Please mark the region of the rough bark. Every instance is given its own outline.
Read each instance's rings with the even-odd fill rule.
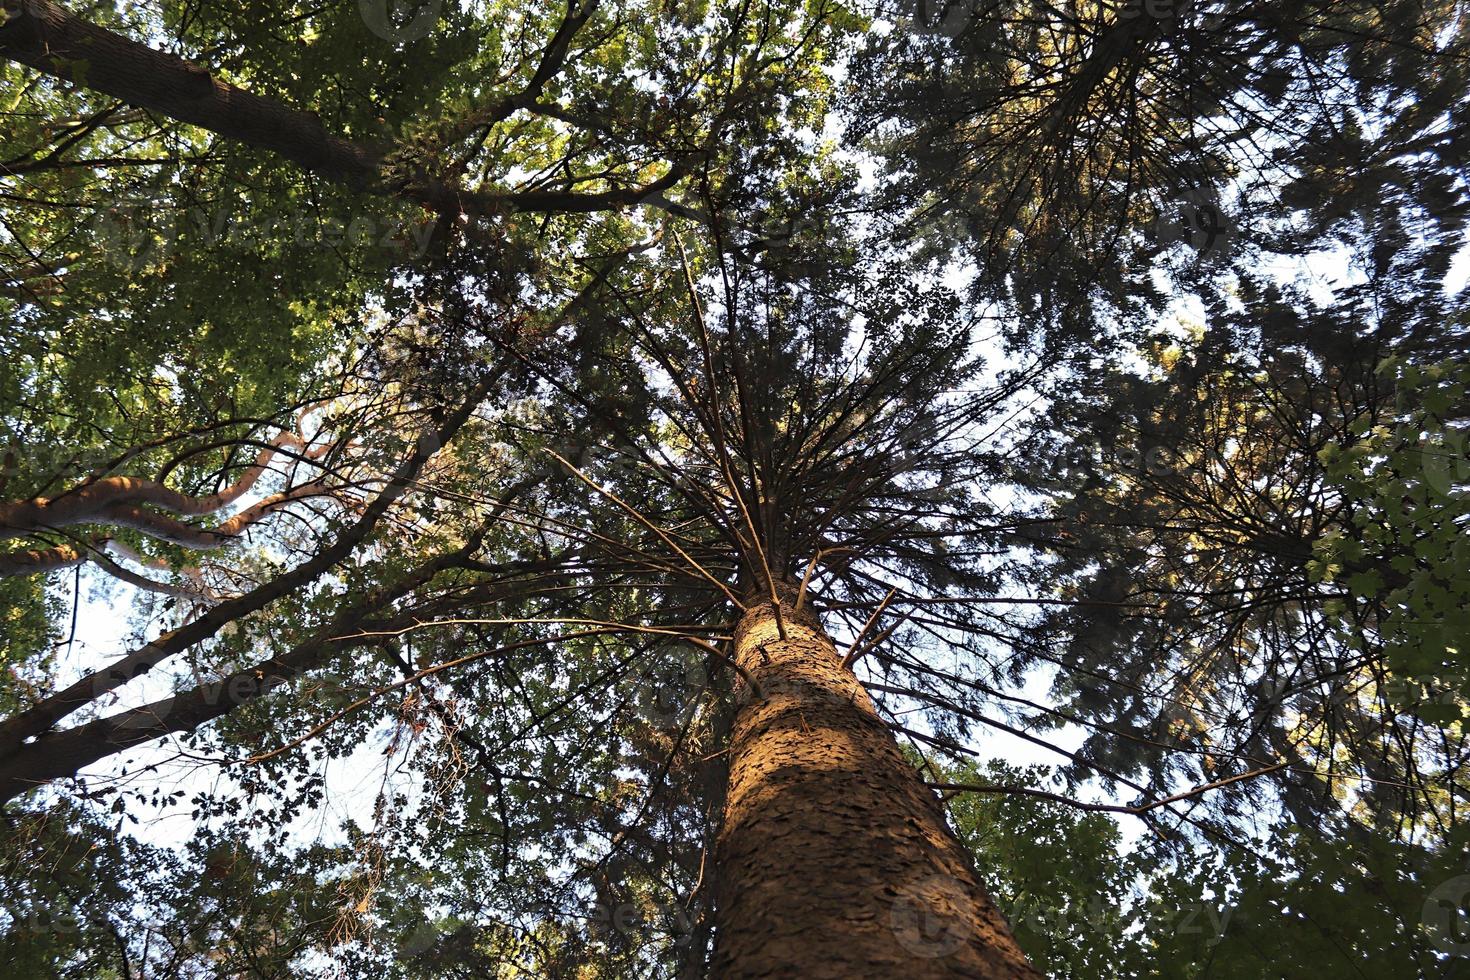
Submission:
[[[72,567],[89,561],[89,555],[77,547],[69,544],[40,549],[21,549],[0,553],[0,578],[38,574]]]
[[[712,974],[716,978],[1040,978],[1029,963],[979,882],[966,851],[949,830],[936,797],[922,783],[809,608],[797,613],[784,586],[780,625],[769,599],[754,599],[736,631],[736,660],[758,683],[759,693],[745,689],[732,732],[728,793],[718,848],[715,951]]]
[[[0,540],[22,536],[36,531],[99,521],[109,508],[137,505],[155,506],[186,517],[206,516],[229,506],[250,491],[267,471],[277,453],[286,446],[298,450],[295,458],[306,461],[320,459],[332,446],[328,444],[312,449],[295,433],[284,432],[258,453],[256,460],[234,483],[218,493],[196,497],[182,493],[155,481],[132,476],[116,476],[95,478],[55,498],[36,498],[0,502]]]

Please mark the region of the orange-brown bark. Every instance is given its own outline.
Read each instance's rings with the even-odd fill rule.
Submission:
[[[736,630],[736,659],[761,688],[758,693],[745,689],[732,731],[729,786],[718,850],[715,951],[712,975],[720,980],[751,978],[1040,978],[1018,948],[1005,921],[980,885],[967,852],[948,829],[938,801],[905,759],[860,683],[846,667],[811,610],[794,611],[785,588],[780,625],[769,600],[754,600]]]
[[[248,493],[268,470],[273,459],[284,446],[299,449],[298,459],[317,460],[331,448],[330,443],[311,450],[297,434],[285,431],[260,451],[253,465],[227,489],[211,495],[191,497],[150,479],[126,476],[95,477],[55,499],[39,498],[0,502],[0,541],[41,530],[87,523],[110,523],[131,527],[186,546],[204,549],[215,547],[263,512],[260,504],[247,513],[253,517],[240,516],[220,528],[202,530],[183,525],[141,507],[149,504],[188,517],[209,515],[233,503]],[[282,494],[271,500],[285,499]]]

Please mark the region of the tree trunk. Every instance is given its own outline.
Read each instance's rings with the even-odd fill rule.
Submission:
[[[757,681],[759,693],[744,686],[731,737],[729,786],[718,847],[713,975],[718,978],[1039,978],[980,884],[967,852],[948,829],[939,802],[904,757],[862,686],[846,667],[811,609],[794,610],[792,589],[784,588],[779,625],[769,598],[752,600],[736,631],[735,660]]]

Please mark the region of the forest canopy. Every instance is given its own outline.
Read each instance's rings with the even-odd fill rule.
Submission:
[[[1470,969],[1470,251],[1470,11],[1449,0],[1139,0],[1059,4],[977,0],[305,0],[0,1],[0,964],[15,977],[755,978],[1462,976]]]

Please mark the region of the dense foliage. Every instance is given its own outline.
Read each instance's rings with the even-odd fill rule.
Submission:
[[[787,578],[800,586],[952,821],[1026,953],[1050,976],[1451,976],[1469,957],[1470,357],[1464,299],[1467,14],[1454,2],[925,3],[868,7],[817,0],[69,4],[6,0],[0,25],[0,717],[0,962],[16,977],[705,977],[712,940],[714,857],[739,680],[731,635],[743,603]]]

